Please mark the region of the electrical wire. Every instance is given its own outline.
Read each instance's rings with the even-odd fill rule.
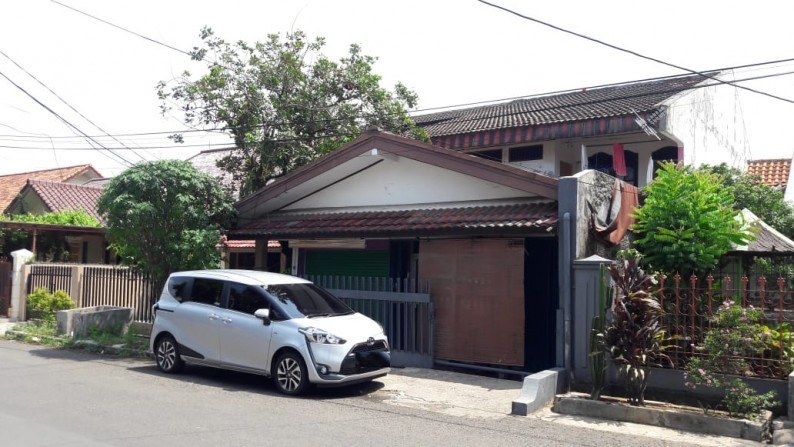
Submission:
[[[790,103],[794,103],[794,100],[789,99],[747,87],[733,84],[732,82],[724,81],[704,73],[667,62],[630,50],[572,31],[557,26],[522,14],[505,7],[491,3],[485,0],[478,0],[479,2],[504,11],[522,18],[551,28],[565,33],[573,35],[634,56],[684,71],[717,81],[724,84],[734,85],[735,87]]]

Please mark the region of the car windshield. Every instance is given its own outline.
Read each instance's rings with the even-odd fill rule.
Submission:
[[[298,284],[285,284],[271,285],[266,287],[266,291],[281,303],[283,308],[291,318],[330,316],[349,314],[355,312],[342,301],[321,288],[311,283],[300,283]]]

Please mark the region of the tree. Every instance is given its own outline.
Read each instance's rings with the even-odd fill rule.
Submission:
[[[699,169],[719,175],[722,179],[723,184],[733,189],[734,201],[733,207],[737,210],[748,209],[765,222],[789,238],[794,238],[794,207],[785,201],[782,192],[762,183],[759,176],[743,172],[736,168],[730,167],[723,163],[717,166],[703,166]]]
[[[321,54],[325,41],[322,37],[310,41],[302,31],[287,33],[283,40],[278,34],[270,34],[265,42],[251,45],[241,41],[231,44],[215,36],[210,28],[204,28],[200,35],[204,45],[191,51],[192,60],[207,62],[207,73],[194,80],[188,71],[170,82],[159,82],[157,89],[163,114],[170,113],[173,104],[177,104],[187,125],[222,129],[233,137],[236,149],[217,165],[230,174],[244,195],[263,186],[269,181],[313,160],[320,155],[331,151],[360,134],[365,127],[376,126],[386,130],[427,140],[425,132],[414,125],[406,110],[417,105],[417,95],[398,82],[392,92],[380,87],[380,76],[371,71],[376,58],[362,54],[359,45],[352,44],[346,56],[335,62]],[[173,135],[177,141],[181,141],[181,135]]]
[[[185,161],[163,160],[140,164],[128,169],[111,181],[98,201],[98,211],[105,216],[109,235],[115,249],[126,263],[150,276],[157,287],[161,287],[170,273],[174,271],[210,268],[218,265],[220,256],[217,246],[220,240],[220,230],[232,222],[234,211],[232,198],[212,177],[195,169],[192,165]]]
[[[721,256],[732,248],[732,244],[744,244],[752,237],[742,230],[743,222],[736,219],[737,213],[733,207],[734,199],[731,188],[724,186],[719,176],[705,170],[695,170],[688,166],[678,167],[672,163],[664,163],[658,173],[657,178],[646,187],[646,198],[635,214],[636,222],[632,229],[639,236],[635,242],[645,262],[655,269],[667,273],[703,273],[716,266]]]

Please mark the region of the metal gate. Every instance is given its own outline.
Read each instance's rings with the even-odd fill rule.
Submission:
[[[8,312],[11,300],[12,280],[13,269],[12,268],[12,263],[4,261],[0,261],[0,316],[8,316]]]
[[[344,301],[353,309],[382,324],[390,345],[392,365],[403,367],[418,367],[431,368],[433,364],[433,336],[432,332],[433,307],[426,282],[417,282],[404,279],[325,276],[310,276],[306,278],[325,288]]]

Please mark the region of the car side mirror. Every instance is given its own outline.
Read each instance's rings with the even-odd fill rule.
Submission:
[[[254,316],[258,318],[263,320],[263,324],[268,326],[271,322],[270,315],[270,310],[266,308],[261,308],[263,309],[257,309],[254,314]]]

